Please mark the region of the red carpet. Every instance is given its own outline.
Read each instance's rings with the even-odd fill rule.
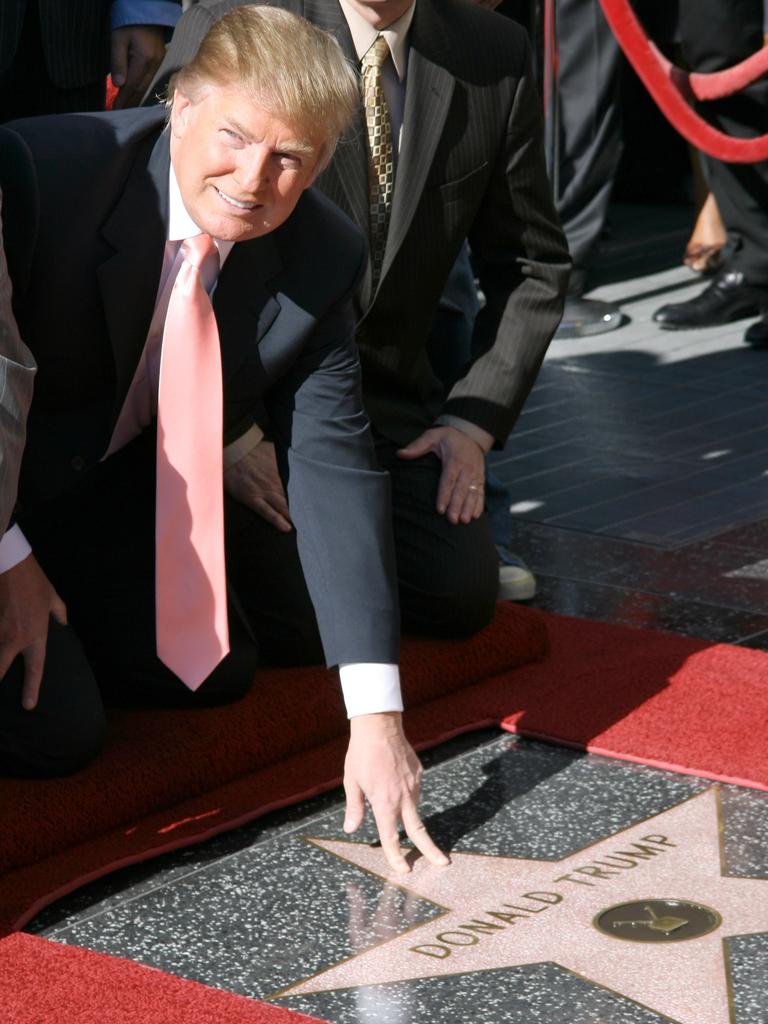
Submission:
[[[64,1020],[81,1024],[314,1024],[317,1019],[182,979],[124,960],[22,934],[17,934],[0,941],[0,1020],[5,1024],[55,1024]]]
[[[529,666],[514,677],[514,709],[500,723],[509,731],[626,760],[768,791],[768,655],[762,651],[569,618],[549,616],[551,654],[543,664]]]
[[[57,897],[116,868],[207,837],[250,820],[267,811],[335,786],[341,774],[347,734],[334,676],[319,670],[292,669],[263,673],[249,698],[233,706],[204,712],[146,711],[114,714],[108,748],[96,764],[73,778],[43,782],[0,780],[0,815],[14,827],[1,829],[0,846],[0,932],[12,931]],[[402,652],[409,737],[420,748],[472,728],[496,722],[526,735],[768,790],[768,759],[764,737],[768,713],[768,653],[554,616],[506,604],[488,629],[468,642],[410,641]],[[545,654],[547,631],[551,650],[545,661],[534,662]]]

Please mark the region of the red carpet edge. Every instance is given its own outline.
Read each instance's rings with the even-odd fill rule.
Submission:
[[[444,643],[412,640],[404,652],[408,735],[419,750],[475,728],[495,723],[527,737],[714,780],[768,790],[768,763],[763,732],[755,724],[768,721],[768,654],[754,650],[539,613],[503,604],[493,625],[473,640]],[[116,730],[114,751],[80,778],[40,783],[0,780],[0,804],[15,816],[23,834],[14,847],[7,831],[0,846],[0,861],[7,870],[0,878],[0,932],[20,927],[50,902],[111,871],[199,842],[273,811],[335,787],[341,778],[347,727],[336,706],[337,690],[318,679],[319,670],[283,670],[259,691],[259,699],[271,698],[279,712],[249,720],[245,704],[153,721],[155,732],[137,739],[135,717],[131,729]],[[174,798],[130,806],[122,816],[110,806],[121,789],[110,775],[143,743],[142,757],[154,749],[163,729],[188,727],[196,743],[203,734],[218,751],[224,736],[236,738],[266,717],[264,758],[254,764],[237,761],[228,778],[213,760],[200,775],[195,765],[175,783]],[[319,694],[304,715],[289,717],[282,682],[306,677]],[[164,785],[169,763],[176,765],[188,736],[168,736],[169,753],[152,767]],[[72,807],[89,804],[99,820],[71,823]],[[57,847],[51,821],[76,839]],[[288,737],[272,738],[275,722],[284,722]],[[549,656],[540,661],[546,650],[545,621],[550,640]],[[49,827],[41,837],[36,834],[38,821]]]
[[[43,1021],[71,1020],[81,1024],[191,1024],[294,1024],[324,1024],[319,1019],[185,979],[123,959],[23,934],[15,934],[0,941],[0,1018],[4,1024],[39,1024]]]

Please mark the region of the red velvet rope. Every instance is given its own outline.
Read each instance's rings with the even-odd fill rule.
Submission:
[[[627,0],[600,0],[606,18],[619,44],[638,75],[668,120],[686,140],[709,155],[726,162],[747,163],[768,159],[768,134],[749,139],[732,137],[712,127],[690,105],[690,99],[709,100],[724,97],[738,91],[768,72],[768,47],[764,47],[746,60],[731,68],[711,74],[688,73],[672,65],[648,38]]]

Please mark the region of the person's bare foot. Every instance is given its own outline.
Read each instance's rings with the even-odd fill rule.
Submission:
[[[707,274],[715,272],[721,266],[721,250],[726,240],[726,232],[713,194],[709,192],[698,213],[693,231],[686,247],[682,262],[696,273]]]

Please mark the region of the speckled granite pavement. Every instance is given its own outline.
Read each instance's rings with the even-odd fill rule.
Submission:
[[[39,918],[35,927],[49,938],[115,954],[238,993],[281,1003],[339,1024],[457,1022],[465,1024],[648,1024],[666,1019],[685,1024],[754,1024],[768,1017],[768,794],[731,787],[487,733],[481,744],[430,768],[425,785],[424,814],[436,839],[454,852],[454,865],[441,870],[417,863],[409,879],[388,880],[380,851],[356,840],[373,840],[371,827],[351,844],[341,829],[341,805],[282,821],[277,817],[251,827],[245,849],[231,836],[113,880],[113,891],[86,890]],[[671,931],[655,943],[632,941],[650,931],[649,901],[675,899]],[[592,921],[604,911],[626,903],[629,935],[606,934]],[[713,911],[712,931],[687,935],[679,922],[691,918],[690,902]]]

